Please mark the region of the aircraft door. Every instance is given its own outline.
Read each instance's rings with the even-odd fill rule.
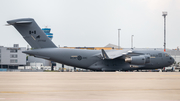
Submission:
[[[158,53],[158,58],[159,58],[158,62],[158,66],[161,66],[163,62],[163,60],[162,53]]]
[[[158,57],[162,60],[163,58],[162,57],[162,53],[158,53]]]

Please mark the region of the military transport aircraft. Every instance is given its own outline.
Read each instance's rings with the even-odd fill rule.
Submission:
[[[60,63],[71,66],[80,68],[93,70],[98,71],[124,71],[129,70],[156,69],[166,67],[174,63],[174,59],[171,56],[164,52],[155,50],[135,50],[137,49],[129,50],[110,50],[106,51],[102,49],[103,50],[88,50],[74,49],[70,49],[58,48],[45,34],[37,24],[34,19],[30,18],[24,18],[22,19],[18,19],[7,21],[8,24],[14,26],[22,36],[30,45],[33,49],[33,50],[24,51],[22,52],[36,57],[45,59]]]

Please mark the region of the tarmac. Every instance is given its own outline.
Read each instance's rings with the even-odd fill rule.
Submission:
[[[180,72],[0,72],[0,101],[180,101]]]

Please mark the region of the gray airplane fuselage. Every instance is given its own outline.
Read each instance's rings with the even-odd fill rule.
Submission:
[[[76,67],[93,70],[102,71],[113,71],[126,70],[147,69],[156,69],[165,67],[170,65],[174,63],[174,59],[166,53],[161,51],[153,50],[135,50],[137,49],[129,50],[108,50],[106,51],[102,49],[103,50],[89,50],[73,49],[57,48],[57,47],[46,35],[41,29],[35,21],[34,19],[30,18],[24,18],[20,19],[10,20],[6,22],[10,25],[13,25],[22,36],[29,44],[33,49],[34,50],[24,51],[24,53],[35,56],[35,57],[42,58],[56,62],[71,66]]]
[[[128,56],[135,56],[140,54],[141,56],[146,55],[150,55],[150,61],[149,63],[141,64],[134,64],[126,62],[125,63],[125,58],[127,57],[122,57],[114,59],[103,59],[101,50],[90,50],[74,49],[56,48],[45,48],[41,49],[37,49],[28,51],[24,51],[24,53],[32,55],[36,57],[47,59],[53,61],[71,66],[76,67],[82,68],[84,69],[108,71],[130,70],[147,69],[156,69],[165,67],[170,65],[174,63],[174,59],[166,53],[164,52],[153,50],[133,50],[133,53],[128,54]],[[122,51],[120,50],[109,50],[112,51]]]

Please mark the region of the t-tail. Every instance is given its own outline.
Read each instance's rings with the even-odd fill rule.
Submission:
[[[46,35],[37,24],[34,19],[30,18],[22,18],[24,19],[20,19],[10,20],[6,22],[10,25],[13,25],[23,37],[29,44],[31,47],[35,49],[40,48],[56,48],[56,46]]]

